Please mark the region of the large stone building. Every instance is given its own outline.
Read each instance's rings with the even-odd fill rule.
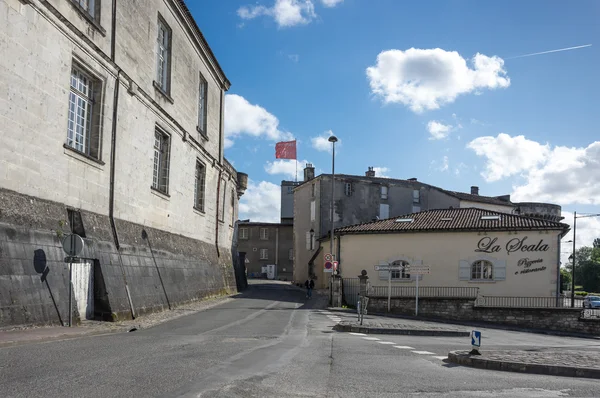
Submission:
[[[334,223],[336,228],[433,209],[477,208],[511,214],[521,214],[522,210],[528,215],[544,218],[551,221],[560,221],[560,206],[540,203],[528,203],[522,204],[511,202],[509,195],[493,197],[480,195],[478,187],[473,186],[470,193],[466,193],[450,191],[421,182],[414,177],[406,180],[377,177],[373,168],[369,167],[364,176],[359,176],[340,174],[335,174]],[[325,247],[318,242],[331,232],[331,200],[332,194],[330,174],[322,174],[316,177],[312,166],[305,167],[303,183],[294,189],[294,247],[295,251],[294,274],[294,281],[301,282],[310,274],[317,275],[317,284],[325,287],[326,281],[315,268],[315,260],[329,251],[329,244]]]
[[[246,188],[247,176],[237,172],[224,157],[224,95],[230,84],[183,0],[148,0],[142,5],[135,1],[31,0],[0,0],[0,139],[0,325],[65,321],[67,315],[68,273],[60,243],[63,236],[73,232],[86,238],[82,264],[74,266],[76,308],[80,316],[109,318],[127,317],[172,306],[176,303],[236,290],[233,264],[237,258],[232,244],[237,218],[238,200]]]

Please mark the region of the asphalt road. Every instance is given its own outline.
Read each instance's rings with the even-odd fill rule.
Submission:
[[[252,285],[249,290],[234,300],[202,312],[173,320],[154,327],[133,332],[0,348],[0,396],[5,397],[254,397],[545,397],[600,397],[600,382],[596,380],[553,377],[481,370],[458,366],[443,361],[449,350],[470,349],[468,339],[400,336],[375,336],[379,341],[355,334],[332,332],[332,326],[344,315],[319,309],[319,299],[306,300],[303,292],[278,284]],[[537,347],[600,349],[600,341],[483,329],[485,349],[533,349]]]

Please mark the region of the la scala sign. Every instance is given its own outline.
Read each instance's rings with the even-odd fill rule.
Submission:
[[[549,250],[549,246],[541,239],[536,243],[526,241],[529,237],[525,236],[521,238],[514,238],[508,241],[505,246],[507,254],[518,252],[545,252]],[[498,238],[485,237],[480,239],[474,252],[493,253],[500,252],[502,248],[497,242]]]

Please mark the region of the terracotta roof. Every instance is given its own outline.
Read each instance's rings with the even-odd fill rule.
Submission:
[[[460,192],[444,190],[445,189],[437,188],[447,194],[455,197],[461,200],[492,204],[510,206],[514,204],[509,200],[504,200],[497,197],[483,196]]]
[[[348,226],[336,229],[336,233],[345,234],[391,233],[402,232],[435,231],[512,230],[562,230],[566,231],[570,228],[568,224],[541,219],[497,212],[475,208],[461,208],[459,209],[448,209],[430,210],[367,223]]]

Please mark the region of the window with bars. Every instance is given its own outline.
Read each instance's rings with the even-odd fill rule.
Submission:
[[[493,280],[493,265],[490,261],[484,260],[479,260],[472,263],[471,268],[471,280]]]
[[[205,210],[205,190],[206,170],[206,166],[201,162],[197,160],[196,164],[195,177],[194,205],[195,208],[203,213]]]
[[[163,193],[168,194],[169,173],[170,150],[170,136],[158,128],[155,129],[154,154],[153,179],[152,188],[153,188]]]
[[[96,159],[100,159],[100,114],[100,101],[95,100],[100,96],[102,83],[85,72],[76,64],[74,64],[71,71],[67,136],[66,145],[75,150]]]
[[[268,249],[260,249],[260,259],[263,260],[267,260],[268,258]]]
[[[240,240],[247,240],[249,236],[248,232],[249,232],[248,228],[241,228],[240,227],[238,236]]]
[[[163,92],[168,94],[170,91],[170,73],[171,39],[171,29],[159,15],[158,24],[157,47],[157,78],[156,82],[158,86]]]
[[[268,229],[266,228],[260,228],[260,239],[263,240],[268,240]]]
[[[351,182],[347,182],[346,184],[345,182],[345,195],[348,196],[352,196],[353,190],[353,184]]]
[[[199,91],[198,114],[198,124],[197,128],[201,135],[208,137],[207,130],[207,97],[208,83],[201,74],[200,76]]]
[[[73,3],[77,5],[80,9],[88,14],[93,18],[96,19],[96,4],[97,2],[99,7],[100,0],[72,0]]]

